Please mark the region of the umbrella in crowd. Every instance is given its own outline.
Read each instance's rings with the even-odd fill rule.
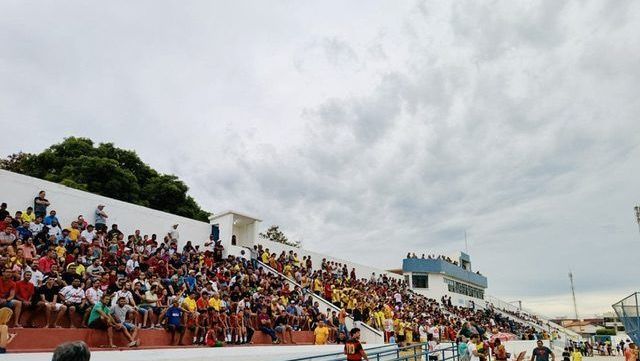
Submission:
[[[517,336],[511,333],[505,332],[499,332],[491,336],[490,340],[492,343],[495,339],[499,339],[502,341],[506,341],[517,340]]]

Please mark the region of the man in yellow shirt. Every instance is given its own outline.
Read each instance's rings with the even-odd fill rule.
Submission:
[[[55,247],[56,256],[57,254],[58,258],[62,258],[65,257],[66,253],[66,248],[61,244]]]
[[[319,322],[318,320],[318,325],[314,331],[314,344],[317,345],[323,345],[327,344],[327,342],[329,334],[329,329],[326,325],[324,321],[325,320],[320,320]]]
[[[314,281],[313,291],[316,295],[320,296],[323,290],[323,284],[321,279],[319,278],[321,277],[317,277]]]
[[[74,220],[71,224],[71,228],[67,229],[69,230],[69,236],[68,234],[69,239],[75,242],[77,242],[78,239],[80,235],[80,231],[78,225],[79,224],[75,221]]]
[[[21,218],[22,222],[30,222],[28,223],[34,222],[36,217],[32,207],[28,207],[26,211],[22,213]]]
[[[213,293],[212,297],[209,300],[209,306],[213,308],[214,310],[219,311],[220,311],[221,304],[221,300],[218,293]]]
[[[190,312],[195,313],[197,310],[197,302],[195,298],[196,294],[193,291],[189,296],[184,299],[182,306],[184,308]]]

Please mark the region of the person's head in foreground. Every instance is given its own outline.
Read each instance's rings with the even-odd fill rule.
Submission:
[[[53,354],[52,361],[90,361],[90,352],[88,347],[85,342],[81,341],[74,341],[61,344],[55,350]]]
[[[358,328],[354,328],[350,330],[350,335],[352,339],[359,340],[360,336],[360,329]]]

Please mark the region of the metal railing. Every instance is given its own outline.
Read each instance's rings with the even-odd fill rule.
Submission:
[[[551,321],[549,318],[524,307],[522,308],[516,306],[510,303],[504,301],[494,296],[489,295],[485,295],[485,301],[493,305],[498,311],[502,311],[507,316],[530,325],[535,328],[542,331],[549,331],[548,327],[555,329],[559,332],[565,335],[566,338],[576,340],[580,338],[579,334],[571,330]],[[515,313],[522,313],[527,314],[530,316],[536,316],[543,324],[541,325],[523,318],[515,316],[502,310],[508,310]]]
[[[355,322],[352,317],[348,316],[348,320],[350,320],[353,327],[360,327],[363,331],[367,331],[374,337],[368,337],[363,333],[363,340],[369,343],[375,343],[379,344],[384,343],[384,335],[382,332],[363,322]],[[281,277],[295,287],[296,286],[303,290],[302,286],[292,279],[279,272],[268,265],[257,259],[258,266],[259,265],[268,271]],[[315,300],[334,311],[339,312],[342,311],[329,301],[311,292],[302,291],[310,295]]]
[[[436,349],[429,351],[427,343],[418,343],[410,345],[399,347],[395,344],[391,344],[383,346],[373,347],[365,350],[369,360],[374,361],[439,361],[456,361],[459,359],[456,344],[445,344],[449,346],[437,347]],[[289,361],[343,361],[347,359],[343,352],[332,353],[319,355],[309,356],[286,360]]]

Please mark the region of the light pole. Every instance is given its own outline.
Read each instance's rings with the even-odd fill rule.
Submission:
[[[639,228],[639,233],[640,231],[640,206],[636,205],[634,208],[636,217],[636,220],[638,224]]]

